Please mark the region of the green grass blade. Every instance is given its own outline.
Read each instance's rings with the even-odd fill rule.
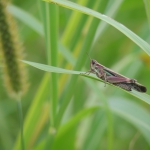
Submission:
[[[85,108],[79,112],[74,116],[67,122],[59,128],[57,133],[56,138],[55,140],[53,149],[64,149],[63,145],[64,146],[66,146],[63,141],[65,140],[66,142],[66,139],[64,139],[65,135],[69,133],[70,130],[76,126],[79,122],[80,121],[84,118],[93,113],[99,109],[100,109],[100,107],[94,106],[95,107]]]
[[[99,20],[95,18],[93,18],[89,27],[90,31],[89,29],[85,39],[84,40],[83,44],[80,50],[80,54],[79,52],[78,57],[75,67],[74,65],[74,70],[81,70],[81,69],[84,64],[86,60],[86,57],[85,56],[87,51],[89,51],[91,47],[92,41],[94,37],[96,31],[97,25],[98,27]],[[65,111],[67,107],[74,92],[76,83],[78,78],[77,76],[72,76],[65,90],[69,91],[71,92],[69,92],[61,98],[65,100],[63,102],[58,113],[57,122],[58,127],[61,123],[62,118]],[[97,5],[96,9],[98,9],[101,5],[101,1],[97,1]]]
[[[86,139],[83,145],[82,149],[85,150],[97,149],[97,146],[98,148],[101,143],[102,145],[102,138],[104,135],[104,134],[106,131],[107,126],[109,126],[109,125],[106,120],[106,118],[104,112],[100,111],[97,111],[95,117],[91,120],[89,121],[91,121],[90,124],[91,122],[90,130],[87,131],[87,135],[85,135]],[[107,146],[109,144],[108,142]],[[84,129],[84,126],[83,127]]]
[[[146,12],[148,20],[149,26],[149,30],[150,28],[150,0],[143,0],[145,5]]]
[[[26,115],[24,126],[24,137],[27,150],[28,149],[30,149],[32,144],[32,147],[34,144],[32,140],[36,138],[34,136],[35,134],[35,127],[38,127],[38,122],[41,115],[42,112],[43,114],[43,110],[42,109],[45,104],[45,101],[42,100],[46,99],[49,92],[48,90],[49,88],[48,81],[49,83],[49,78],[48,74],[46,74],[41,83],[41,85],[40,85],[36,95],[35,96],[32,102],[32,104],[29,109]],[[20,144],[20,140],[18,135],[18,137],[14,147],[14,150],[19,150],[21,149]]]
[[[104,21],[111,25],[123,33],[134,42],[140,47],[149,55],[150,55],[150,45],[134,33],[126,27],[120,23],[107,16],[95,11],[90,9],[83,6],[81,6],[72,2],[64,0],[44,0],[44,1],[57,4],[64,7],[74,10],[77,10],[88,15],[95,17]]]
[[[57,6],[53,4],[43,3],[43,9],[46,11],[43,11],[44,19],[43,19],[44,21],[46,45],[47,55],[47,59],[48,65],[57,66],[58,48],[57,44],[58,42],[58,8]],[[58,95],[57,90],[58,92],[57,79],[57,74],[53,73],[51,75],[51,91],[50,89],[51,95],[51,102],[50,107],[51,105],[50,113],[51,117],[50,118],[52,127],[53,126],[55,126],[55,122],[57,107]]]
[[[108,139],[107,144],[108,142],[108,150],[111,150],[113,147],[113,120],[112,113],[109,107],[109,105],[107,101],[107,98],[101,90],[100,92],[100,90],[96,84],[87,78],[84,79],[89,86],[90,88],[91,86],[91,88],[96,95],[97,97],[101,98],[102,103],[103,103],[107,119],[107,125]]]
[[[24,11],[21,9],[13,5],[9,5],[8,8],[9,12],[15,17],[31,28],[33,30],[39,34],[39,35],[44,36],[44,33],[42,25],[39,21],[30,14],[25,11]],[[59,42],[58,44],[58,48],[60,52],[66,59],[67,60],[69,60],[67,61],[72,63],[70,64],[75,64],[75,60],[74,62],[73,59],[71,57],[72,55],[69,50],[65,50],[67,49]],[[24,18],[28,18],[29,19],[24,19]],[[22,15],[19,15],[20,14]]]
[[[70,17],[64,32],[62,36],[62,42],[64,45],[68,45],[73,42],[74,42],[72,39],[73,36],[74,38],[74,34],[80,33],[82,28],[81,26],[85,25],[83,24],[80,25],[80,22],[84,23],[81,21],[84,20],[85,22],[85,16],[82,16],[84,15],[78,12],[72,12],[71,16]],[[79,5],[85,5],[83,6],[87,5],[88,7],[88,3],[92,0],[78,0],[77,3],[81,4]],[[77,29],[78,27],[78,31],[77,31],[76,27]],[[74,30],[75,28],[76,30]]]
[[[139,129],[148,142],[150,146],[150,119],[149,115],[150,117],[150,112],[148,112],[143,108],[139,105],[134,102],[121,98],[117,97],[115,98],[111,98],[109,101],[110,106],[113,112],[114,110],[115,114],[123,118],[128,121],[132,124]]]
[[[117,12],[120,7],[120,6],[123,2],[125,0],[121,0],[117,1],[118,0],[112,1],[110,0],[107,7],[105,12],[103,13],[106,15],[110,17],[114,18],[114,16],[115,16]],[[93,45],[94,45],[97,40],[98,40],[101,35],[102,37],[102,35],[106,30],[108,27],[110,25],[105,22],[100,22],[99,27],[98,25],[97,31],[94,38]]]
[[[81,75],[82,73],[86,73],[81,71],[76,71],[64,69],[56,67],[45,65],[38,63],[36,63],[28,61],[21,61],[32,66],[36,68],[40,69],[44,71],[59,73],[74,74],[75,74]],[[148,104],[150,104],[150,95],[149,95],[145,93],[141,93],[133,90],[134,91],[129,92],[125,90],[124,91],[142,100]],[[105,82],[103,81],[95,76],[96,75],[91,74],[89,75],[85,75],[83,74],[83,76],[84,76],[98,81]],[[109,83],[106,84],[108,84],[115,87],[120,89],[120,88],[113,85]],[[122,88],[121,90],[123,90]]]
[[[77,74],[84,73],[86,72],[77,71],[69,70],[56,67],[42,64],[28,61],[23,61],[25,60],[21,61],[32,66],[36,68],[40,69],[44,71],[58,73],[74,74]]]
[[[86,108],[82,110],[79,112],[66,123],[60,127],[58,131],[58,136],[57,134],[58,138],[62,136],[65,132],[74,126],[82,119],[93,112],[101,108],[97,106],[93,106],[95,107]]]
[[[58,45],[60,53],[64,56],[67,61],[73,65],[71,66],[74,66],[76,62],[75,58],[73,57],[71,52],[67,49],[66,50],[66,46],[65,48],[60,42]]]
[[[27,25],[35,31],[41,35],[44,35],[43,28],[40,22],[36,19],[30,14],[22,9],[19,8],[13,5],[8,5],[8,6],[7,8],[10,13],[15,17]]]

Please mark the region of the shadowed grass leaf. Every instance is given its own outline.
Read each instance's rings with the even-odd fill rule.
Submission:
[[[124,99],[121,97],[122,98],[116,97],[118,98],[111,98],[109,101],[110,107],[114,113],[122,118],[123,118],[132,124],[137,128],[138,128],[143,135],[145,137],[149,144],[150,146],[150,117],[149,119],[150,113],[140,106],[134,102]]]

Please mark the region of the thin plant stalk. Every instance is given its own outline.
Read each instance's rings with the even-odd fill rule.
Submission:
[[[58,24],[58,9],[56,5],[52,4],[45,3],[45,17],[46,15],[45,22],[45,35],[46,39],[47,57],[47,61],[49,65],[57,66],[57,48],[58,50],[57,46]],[[50,107],[51,105],[50,112],[50,116],[51,126],[55,126],[55,121],[57,109],[57,95],[58,97],[57,90],[57,74],[52,72],[51,77],[51,96]]]
[[[21,99],[17,101],[18,107],[19,118],[20,126],[20,132],[21,144],[22,150],[25,150],[25,144],[24,140],[23,127],[23,114],[22,110]]]

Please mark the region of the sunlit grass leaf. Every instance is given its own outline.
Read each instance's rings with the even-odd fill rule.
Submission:
[[[60,5],[61,6],[74,10],[77,10],[85,14],[95,17],[104,21],[111,25],[123,33],[134,42],[140,47],[149,55],[150,55],[150,45],[134,33],[126,27],[120,23],[107,16],[93,10],[83,6],[77,4],[69,1],[63,0],[44,0],[44,1]]]
[[[32,66],[41,70],[49,72],[61,73],[72,74],[80,74],[85,72],[77,71],[69,70],[56,67],[42,64],[28,61],[23,61],[25,60],[21,61]]]

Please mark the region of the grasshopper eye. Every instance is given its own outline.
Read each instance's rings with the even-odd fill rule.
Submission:
[[[96,64],[96,61],[94,60],[92,60],[92,65]]]

